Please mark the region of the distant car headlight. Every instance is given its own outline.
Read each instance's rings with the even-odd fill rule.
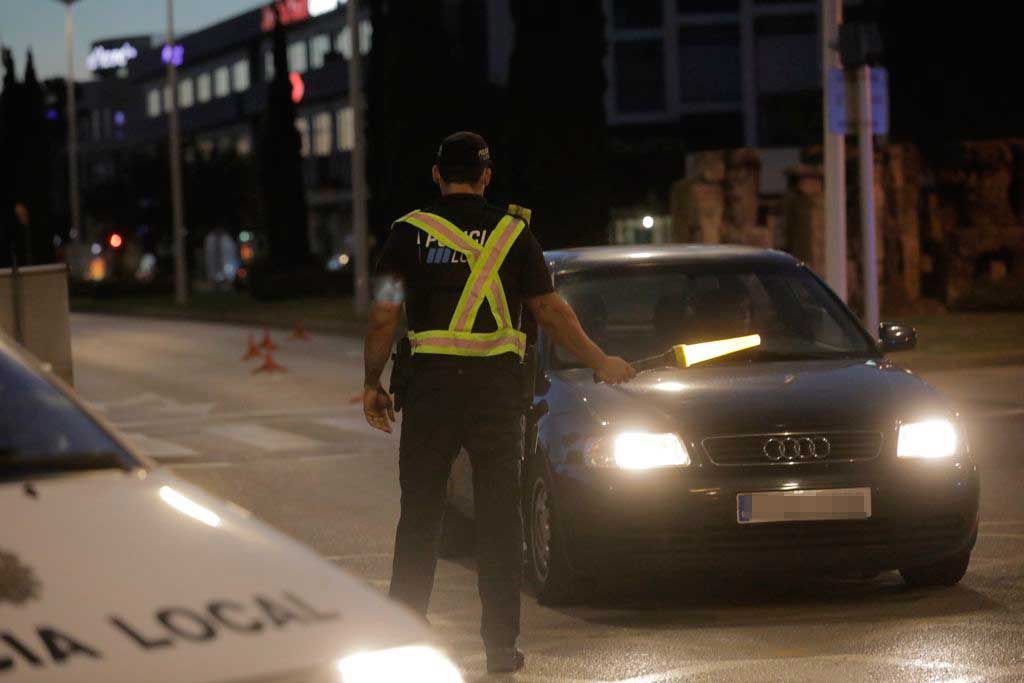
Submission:
[[[955,454],[958,448],[958,437],[956,428],[951,421],[944,419],[933,419],[931,420],[902,424],[899,430],[897,453],[898,457],[931,459],[949,457]]]
[[[350,655],[338,661],[337,668],[341,673],[343,683],[376,683],[408,681],[419,681],[425,683],[462,683],[463,679],[459,671],[447,657],[436,649],[426,646],[406,646],[395,648],[363,652]]]
[[[621,469],[642,470],[665,467],[688,466],[691,461],[686,448],[677,435],[672,433],[624,432],[614,437],[597,441],[588,449],[586,460],[590,465],[617,467]]]

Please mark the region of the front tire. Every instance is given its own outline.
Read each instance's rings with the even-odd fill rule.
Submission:
[[[903,579],[908,586],[916,588],[923,587],[949,587],[958,584],[966,572],[969,564],[971,553],[969,549],[930,565],[903,568],[899,570]]]
[[[568,563],[567,551],[554,504],[550,479],[542,464],[536,463],[531,467],[526,492],[526,542],[527,548],[525,573],[529,584],[541,604],[554,605],[571,603],[580,599],[580,588],[578,580]]]

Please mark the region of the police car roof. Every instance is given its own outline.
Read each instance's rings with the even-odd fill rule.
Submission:
[[[545,253],[552,270],[555,274],[593,269],[614,268],[635,265],[729,265],[750,267],[795,266],[800,263],[795,257],[784,252],[761,248],[736,245],[672,244],[654,245],[631,245],[588,247],[549,251]]]

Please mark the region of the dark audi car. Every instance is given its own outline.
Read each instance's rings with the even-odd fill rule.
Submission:
[[[573,305],[587,331],[605,351],[635,361],[660,354],[670,347],[758,334],[760,345],[685,368],[667,367],[641,372],[633,382],[618,387],[595,383],[592,372],[539,336],[536,394],[527,421],[522,503],[527,547],[526,573],[543,601],[571,599],[582,581],[610,569],[838,572],[866,575],[897,568],[909,585],[953,585],[965,574],[978,530],[979,476],[957,415],[945,397],[921,379],[887,360],[884,352],[914,347],[914,329],[883,322],[876,342],[850,311],[810,269],[787,254],[742,246],[595,247],[548,253],[558,292]],[[460,455],[450,483],[451,507],[464,515],[473,509],[468,460]]]

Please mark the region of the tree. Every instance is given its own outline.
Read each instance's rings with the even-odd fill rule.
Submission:
[[[4,67],[3,86],[0,92],[0,265],[7,267],[10,255],[10,241],[13,229],[14,180],[17,166],[16,139],[19,87],[15,79],[15,68],[13,58],[9,50],[5,46],[2,50],[2,62]]]
[[[45,114],[46,110],[44,91],[36,77],[32,52],[28,51],[24,81],[22,85],[21,106],[22,110],[20,138],[22,147],[16,179],[16,200],[25,204],[29,211],[31,228],[27,246],[33,262],[42,263],[51,261],[54,254],[53,244],[54,232],[51,221],[50,180],[50,165],[52,158],[50,151],[50,139],[47,133]]]
[[[275,5],[274,9],[276,21],[273,36],[275,75],[269,86],[267,108],[263,123],[262,143],[259,148],[262,187],[264,200],[268,243],[268,266],[275,271],[294,270],[309,264],[311,260],[308,236],[308,216],[302,171],[301,140],[295,124],[296,109],[291,97],[292,89],[289,73],[286,46],[286,35]]]
[[[511,155],[512,185],[523,192],[521,203],[534,210],[533,228],[547,248],[602,243],[607,239],[608,206],[607,143],[604,95],[606,84],[603,62],[606,51],[605,20],[601,0],[512,0],[511,8],[516,27],[516,41],[510,64],[508,119],[510,123],[504,145]]]

